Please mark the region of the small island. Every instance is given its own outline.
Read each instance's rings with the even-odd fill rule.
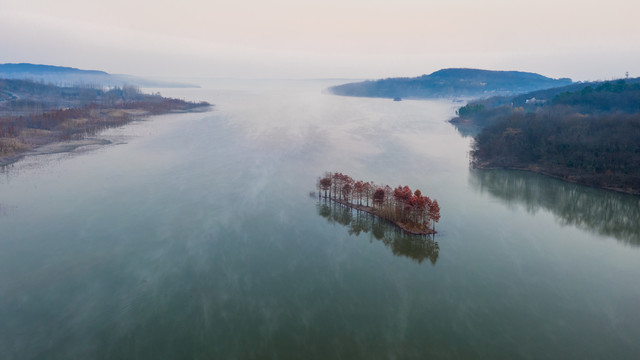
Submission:
[[[208,102],[195,103],[177,99],[163,97],[159,94],[143,94],[138,88],[130,86],[116,87],[109,89],[93,86],[59,86],[26,80],[8,79],[0,79],[0,166],[11,164],[29,153],[34,155],[70,151],[80,146],[95,144],[104,144],[105,140],[92,138],[101,130],[122,125],[152,115],[164,114],[172,112],[200,111],[211,106]]]
[[[417,235],[431,235],[436,233],[435,224],[440,218],[440,208],[437,201],[423,195],[420,190],[413,191],[407,186],[399,186],[394,189],[387,185],[377,185],[372,182],[356,181],[349,176],[338,172],[333,173],[328,172],[323,176],[318,178],[316,186],[319,191],[318,197],[341,204],[345,206],[377,216],[392,223],[407,233]]]

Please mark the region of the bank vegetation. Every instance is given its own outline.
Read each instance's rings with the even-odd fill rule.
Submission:
[[[120,126],[145,116],[163,114],[171,112],[191,111],[211,105],[205,102],[195,103],[177,99],[163,97],[159,94],[143,94],[139,89],[132,87],[105,89],[94,87],[59,87],[54,85],[22,80],[0,80],[0,165],[5,165],[14,161],[27,152],[43,145],[72,140],[78,140],[95,135],[100,131],[108,128]]]

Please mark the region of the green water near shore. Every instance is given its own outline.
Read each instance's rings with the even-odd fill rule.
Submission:
[[[640,198],[583,187],[523,172],[468,170],[469,138],[463,138],[448,121],[458,104],[446,101],[401,101],[338,97],[321,91],[335,81],[212,81],[199,89],[162,90],[164,95],[215,103],[212,112],[165,115],[104,132],[111,144],[82,151],[25,158],[0,172],[0,355],[2,359],[137,358],[145,359],[208,358],[241,359],[283,358],[418,359],[536,358],[635,359],[640,353]],[[395,228],[350,210],[326,208],[308,193],[314,189],[317,176],[327,170],[345,172],[358,179],[417,188],[440,203],[442,216],[436,237],[419,243],[394,232]]]

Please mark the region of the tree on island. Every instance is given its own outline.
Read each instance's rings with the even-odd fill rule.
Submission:
[[[331,178],[327,177],[320,179],[319,183],[320,185],[320,189],[324,191],[324,196],[327,197],[327,190],[329,190],[331,189],[331,185],[332,183]]]
[[[373,196],[373,203],[375,207],[376,205],[379,207],[383,205],[384,204],[385,196],[385,192],[383,188],[378,187],[374,193]]]
[[[390,221],[408,232],[416,234],[435,234],[435,224],[440,218],[440,208],[437,200],[431,200],[428,196],[424,196],[420,190],[412,191],[409,186],[399,186],[394,189],[387,185],[376,185],[372,182],[356,181],[349,176],[341,173],[327,173],[322,177],[318,178],[317,188],[324,193],[324,198],[340,203],[346,206],[370,213]]]
[[[433,200],[433,202],[429,201],[428,206],[428,215],[431,220],[432,220],[433,224],[433,229],[435,232],[435,222],[439,222],[440,216],[440,208],[438,203],[437,200]]]

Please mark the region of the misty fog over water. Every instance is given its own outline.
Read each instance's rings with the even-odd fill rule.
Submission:
[[[170,96],[216,104],[210,112],[162,115],[102,133],[111,145],[79,149],[73,152],[25,158],[0,173],[0,359],[136,358],[147,359],[204,358],[241,359],[261,358],[360,359],[546,358],[633,359],[640,351],[640,198],[568,184],[533,173],[469,170],[470,138],[463,138],[448,121],[461,104],[448,100],[399,101],[334,96],[323,90],[339,81],[288,81],[204,80],[202,89],[149,89]],[[442,215],[435,238],[421,242],[397,233],[393,227],[352,211],[324,205],[309,194],[324,171],[337,171],[390,186],[408,185],[439,201]]]

